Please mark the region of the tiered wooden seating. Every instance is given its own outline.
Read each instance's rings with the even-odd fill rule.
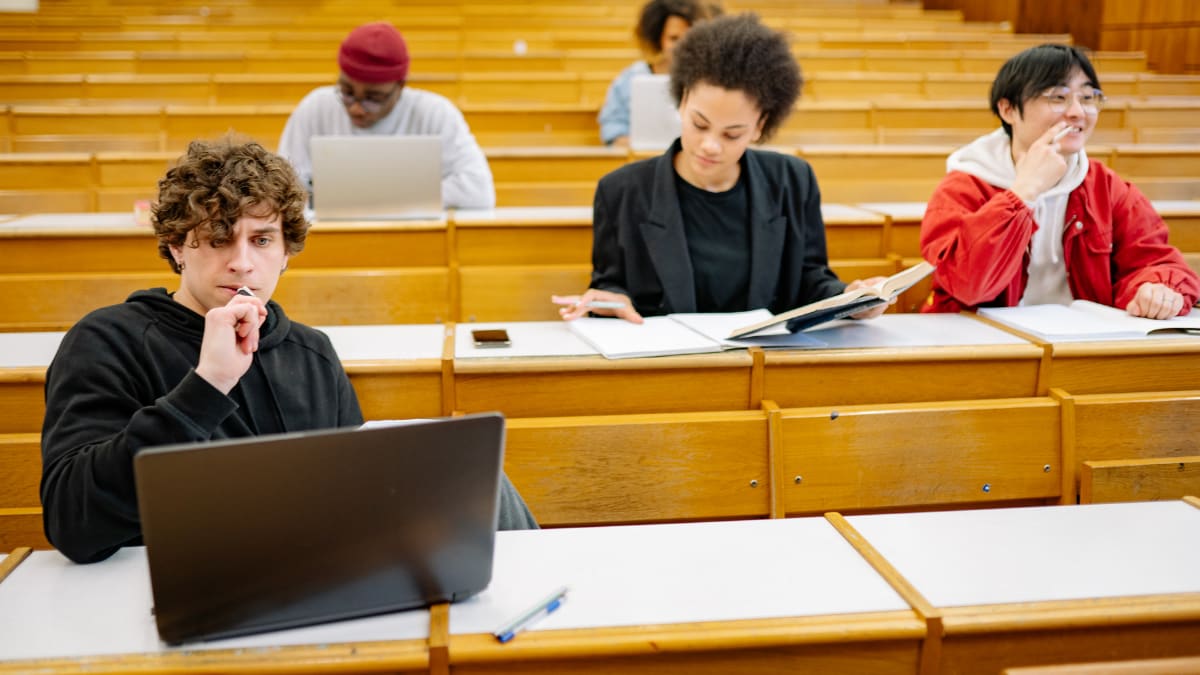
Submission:
[[[1080,503],[1098,503],[1176,499],[1186,496],[1200,493],[1200,455],[1166,459],[1093,461],[1084,462],[1081,476]]]

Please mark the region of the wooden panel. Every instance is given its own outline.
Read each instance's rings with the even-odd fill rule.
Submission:
[[[1200,436],[1197,432],[1197,422],[1200,418],[1200,391],[1179,391],[1161,393],[1080,395],[1074,396],[1076,472],[1082,472],[1082,463],[1088,461],[1145,460],[1154,458],[1178,460],[1200,454]]]
[[[48,550],[53,548],[45,538],[42,517],[42,509],[38,507],[26,508],[0,508],[0,551],[10,551],[19,547],[27,547],[38,550]]]
[[[530,359],[460,359],[455,362],[454,388],[455,396],[454,410],[464,412],[500,411],[511,417],[531,417],[650,413],[682,413],[696,411],[745,410],[750,404],[751,358],[744,352],[611,361],[595,356]]]
[[[143,190],[157,196],[157,181],[163,177],[168,169],[178,160],[179,154],[174,152],[152,153],[96,153],[95,158],[98,169],[98,187],[131,187]]]
[[[294,257],[290,265],[298,269],[333,267],[382,268],[401,267],[444,266],[448,264],[446,241],[446,227],[444,223],[395,222],[381,223],[316,223],[310,230],[304,250]]]
[[[628,157],[624,152],[598,148],[560,149],[542,149],[534,148],[492,148],[486,153],[496,183],[545,182],[589,182],[593,186],[601,177],[625,164]]]
[[[40,445],[40,433],[7,434],[0,435],[0,476],[5,477],[0,483],[0,508],[27,507],[36,507],[41,505],[39,490],[42,467]]]
[[[592,226],[590,222],[577,224],[479,225],[457,224],[455,238],[457,246],[457,260],[462,265],[535,265],[558,264],[588,265],[590,271],[590,258],[592,246]]]
[[[0,276],[0,330],[65,330],[89,312],[97,308],[122,302],[134,291],[150,287],[165,286],[173,291],[177,286],[177,276],[164,268],[161,272],[111,274],[81,273],[59,274],[16,274]]]
[[[550,295],[580,293],[587,289],[591,273],[591,264],[568,265],[466,266],[459,268],[460,321],[490,321],[507,320],[522,321],[559,319],[557,307],[550,303]]]
[[[366,420],[384,420],[437,417],[443,415],[440,361],[429,364],[418,363],[377,365],[348,362],[344,364],[348,372]]]
[[[612,654],[613,633],[626,633],[633,629],[618,629],[579,631],[541,631],[527,636],[536,640],[550,639],[543,656],[537,654],[520,659],[495,651],[495,639],[488,636],[490,652],[475,650],[470,659],[454,660],[453,673],[465,675],[535,673],[539,675],[607,675],[612,673],[674,675],[717,675],[728,673],[743,675],[773,675],[786,672],[851,673],[858,675],[908,675],[918,671],[919,641],[848,641],[844,633],[854,617],[840,616],[830,630],[840,633],[822,640],[812,639],[789,640],[777,647],[749,647],[701,649],[707,642],[694,632],[653,631],[639,625],[635,639],[640,648],[632,655]],[[748,622],[752,624],[744,630],[758,643],[761,635],[796,635],[804,633],[803,629],[789,628],[776,632],[775,621],[766,626]],[[692,630],[740,631],[738,622],[718,624],[690,624]],[[452,653],[461,654],[460,637],[452,638]],[[676,647],[664,646],[680,640],[687,644]],[[589,646],[594,644],[606,645],[603,650]],[[571,636],[553,640],[563,632]]]
[[[158,131],[161,127],[161,108],[148,106],[105,108],[33,108],[13,107],[11,114],[13,136],[32,135],[103,134],[110,135],[132,135],[145,134],[149,130]]]
[[[0,190],[0,213],[21,214],[28,214],[52,212],[87,212],[93,210],[93,198],[90,190],[27,190]]]
[[[1195,654],[1196,637],[1200,632],[1200,621],[1158,621],[1144,619],[1132,625],[1122,622],[1111,625],[1094,625],[1083,628],[1071,626],[1065,622],[1038,630],[998,631],[987,634],[948,636],[943,640],[940,673],[996,673],[1007,667],[1026,665],[1058,663],[1081,663],[1101,657],[1114,660],[1136,659]]]
[[[91,156],[80,153],[58,155],[50,154],[17,154],[0,156],[0,185],[7,191],[26,189],[38,190],[86,188],[92,183]]]
[[[785,502],[788,514],[850,510],[925,506],[1053,498],[1060,492],[1060,425],[1058,404],[1048,399],[1018,399],[898,405],[892,408],[860,406],[839,407],[834,415],[828,408],[784,409],[783,430]]]
[[[289,270],[283,276],[273,298],[285,307],[291,318],[310,325],[428,323],[447,320],[450,314],[448,269],[415,267],[369,270],[348,268],[302,269]],[[159,286],[174,290],[178,283],[176,275],[165,269],[161,272],[41,274],[13,274],[0,276],[0,318],[0,330],[64,330],[92,309],[121,302],[133,291]]]
[[[505,463],[507,472],[542,525],[570,525],[594,523],[620,523],[767,516],[769,499],[766,414],[756,411],[737,412],[660,415],[599,416],[508,420]]]
[[[1187,496],[1200,494],[1200,455],[1169,459],[1096,461],[1084,462],[1080,480],[1080,503],[1102,503],[1177,499]]]
[[[25,273],[124,271],[161,271],[168,268],[167,262],[158,256],[156,241],[148,228],[142,231],[132,231],[120,236],[100,236],[90,233],[83,233],[76,236],[11,236],[0,238],[0,246],[5,254],[0,259],[0,274]]]
[[[284,307],[291,318],[309,325],[343,325],[429,323],[448,321],[451,314],[449,299],[449,273],[445,267],[414,267],[370,270],[350,268],[298,269],[285,272],[273,298]]]
[[[284,126],[291,112],[292,106],[261,106],[255,107],[243,106],[199,107],[167,106],[164,127],[168,149],[183,151],[191,140],[201,138],[208,139],[217,138],[231,131],[251,137],[269,149],[276,148]]]
[[[1151,341],[1086,344],[1055,344],[1047,386],[1062,389],[1073,394],[1088,394],[1148,391],[1178,391],[1193,388],[1200,379],[1200,344],[1190,339],[1167,339]]]
[[[495,184],[497,206],[587,206],[593,203],[597,180],[587,181],[533,182],[499,182]]]
[[[0,380],[0,434],[13,434],[40,433],[45,412],[44,395],[45,369],[37,368],[24,368],[20,369],[5,369]]]
[[[1200,657],[1179,657],[1175,658],[1151,659],[1078,663],[1059,665],[1035,666],[1008,668],[1004,670],[1003,675],[1200,675]]]

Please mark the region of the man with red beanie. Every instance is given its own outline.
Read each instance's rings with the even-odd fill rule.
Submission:
[[[388,22],[373,22],[354,28],[341,45],[338,56],[340,72],[337,84],[314,89],[301,101],[288,120],[279,143],[279,153],[290,161],[306,184],[311,185],[312,172],[309,143],[312,136],[367,135],[436,135],[442,138],[442,196],[445,207],[466,208],[491,208],[496,204],[493,178],[485,156],[475,140],[462,114],[451,101],[438,94],[405,86],[410,61],[407,47],[399,31]]]

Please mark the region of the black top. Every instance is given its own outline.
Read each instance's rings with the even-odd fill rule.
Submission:
[[[676,186],[691,263],[695,274],[695,291],[698,312],[721,312],[740,311],[746,307],[750,259],[750,237],[748,227],[748,203],[745,184],[745,171],[741,171],[734,187],[724,192],[716,193],[695,187],[676,174]]]
[[[593,218],[594,231],[591,287],[629,295],[638,312],[647,316],[700,311],[695,270],[672,159],[682,148],[678,140],[661,156],[628,164],[602,177],[596,189]],[[747,237],[742,244],[741,259],[748,260],[746,288],[739,303],[730,302],[729,311],[765,308],[777,313],[843,292],[845,286],[828,267],[819,191],[810,166],[798,157],[751,149],[742,158],[742,179],[746,185],[747,215],[744,220]],[[727,260],[714,262],[705,272],[709,279],[728,279],[738,273]]]
[[[142,543],[133,474],[133,456],[145,447],[274,433],[360,425],[363,419],[355,392],[327,336],[312,328],[290,321],[276,302],[267,303],[268,314],[251,367],[227,397],[195,373],[205,324],[204,317],[178,303],[162,288],[136,292],[121,304],[99,309],[85,316],[66,334],[46,375],[46,414],[42,434],[43,467],[41,489],[46,536],[53,545],[77,563],[105,559],[122,546]]]

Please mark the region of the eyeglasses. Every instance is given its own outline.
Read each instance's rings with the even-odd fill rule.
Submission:
[[[366,113],[372,114],[380,112],[400,87],[398,83],[391,91],[381,96],[376,92],[369,92],[362,97],[355,97],[352,92],[344,90],[339,90],[339,96],[344,106],[350,108],[353,104],[358,103]]]
[[[1085,89],[1078,92],[1074,92],[1068,89],[1052,89],[1037,96],[1046,101],[1048,106],[1053,112],[1062,113],[1069,108],[1073,99],[1077,101],[1084,112],[1089,113],[1095,113],[1102,109],[1107,98],[1103,92],[1097,89]]]

